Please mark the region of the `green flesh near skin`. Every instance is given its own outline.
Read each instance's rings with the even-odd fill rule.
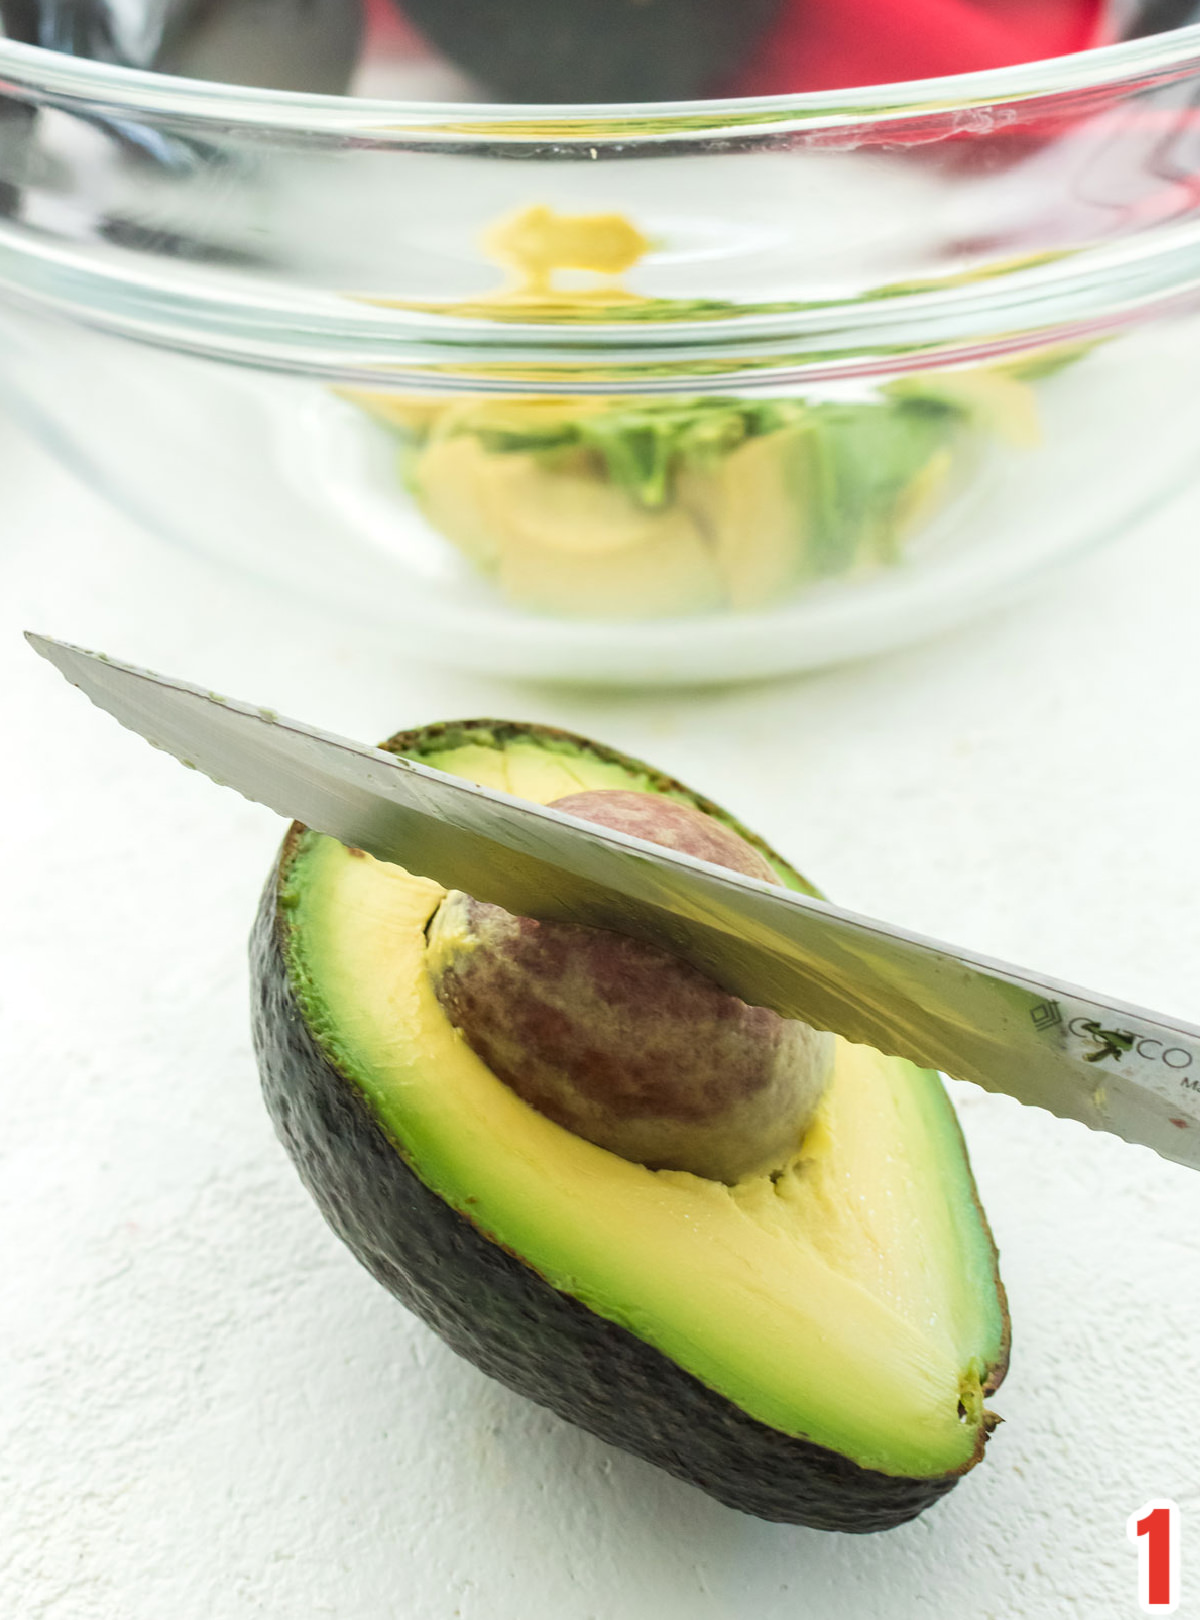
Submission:
[[[681,1172],[647,1170],[574,1136],[530,1108],[486,1069],[448,1022],[428,982],[424,929],[444,893],[437,885],[305,831],[280,876],[288,978],[305,1020],[334,1066],[358,1088],[393,1143],[425,1186],[553,1287],[652,1346],[749,1416],[787,1435],[804,1437],[878,1473],[926,1480],[963,1471],[979,1459],[988,1425],[982,1395],[1000,1380],[1007,1351],[1007,1324],[991,1238],[979,1207],[957,1120],[937,1076],[840,1041],[835,1077],[814,1126],[779,1170],[729,1187]],[[601,752],[502,728],[434,734],[420,757],[443,770],[541,802],[596,788],[662,789],[654,774]],[[772,863],[791,887],[809,887],[776,856]]]

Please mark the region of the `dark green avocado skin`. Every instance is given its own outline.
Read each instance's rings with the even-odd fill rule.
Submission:
[[[634,1335],[555,1289],[522,1261],[498,1246],[424,1184],[372,1114],[363,1093],[331,1063],[300,1014],[284,959],[277,902],[278,868],[265,888],[252,936],[253,1032],[266,1104],[280,1137],[330,1226],[375,1278],[480,1370],[569,1421],[698,1487],[732,1508],[769,1520],[855,1533],[886,1530],[910,1520],[956,1485],[957,1474],[927,1479],[898,1478],[863,1469],[835,1452],[760,1424]]]

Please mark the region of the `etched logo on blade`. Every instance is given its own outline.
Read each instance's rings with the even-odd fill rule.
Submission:
[[[1057,1001],[1047,999],[1034,1005],[1029,1013],[1035,1029],[1041,1032],[1061,1025],[1063,1020],[1061,1007]]]

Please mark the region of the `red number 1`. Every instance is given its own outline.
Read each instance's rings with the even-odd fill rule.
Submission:
[[[1139,1599],[1144,1611],[1159,1614],[1169,1613],[1177,1607],[1179,1593],[1179,1511],[1175,1503],[1168,1500],[1156,1500],[1147,1503],[1128,1520],[1127,1532],[1139,1550]]]

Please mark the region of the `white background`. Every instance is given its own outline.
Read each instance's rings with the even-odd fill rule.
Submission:
[[[401,603],[391,645],[167,550],[105,509],[0,422],[0,672],[7,785],[0,798],[5,864],[0,886],[0,1613],[21,1620],[725,1620],[1088,1619],[1136,1615],[1136,1558],[1124,1522],[1148,1498],[1172,1496],[1183,1508],[1183,1614],[1200,1614],[1200,1176],[1016,1104],[955,1088],[983,1195],[1000,1243],[1016,1331],[1012,1373],[995,1404],[1006,1418],[982,1467],[915,1525],[869,1539],[824,1535],[744,1518],[528,1405],[460,1362],[375,1285],[325,1229],[274,1138],[259,1101],[248,1038],[244,938],[281,826],[272,815],[181,770],[91,708],[19,642],[20,627],[39,627],[366,738],[439,718],[494,714],[564,723],[655,761],[744,816],[842,902],[1200,1021],[1200,491],[1042,591],[1034,601],[906,655],[781,684],[679,695],[602,695],[490,682],[406,662]]]

